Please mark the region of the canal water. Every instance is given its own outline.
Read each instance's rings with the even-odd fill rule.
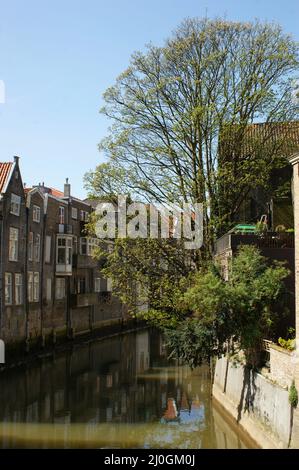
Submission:
[[[253,446],[248,439],[223,413],[211,399],[211,380],[209,368],[204,366],[192,371],[187,367],[168,361],[162,338],[158,332],[145,329],[108,338],[74,345],[71,350],[56,353],[52,357],[40,358],[33,363],[0,372],[0,447],[5,448],[203,448],[248,448]]]

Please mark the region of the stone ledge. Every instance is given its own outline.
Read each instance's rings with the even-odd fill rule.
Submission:
[[[270,350],[271,348],[282,353],[290,356],[291,355],[293,351],[287,350],[287,349],[280,346],[274,343],[271,343],[269,346]]]

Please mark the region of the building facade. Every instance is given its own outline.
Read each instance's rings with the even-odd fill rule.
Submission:
[[[71,196],[71,187],[67,179],[62,192],[41,184],[24,190],[19,165],[19,158],[15,157],[14,162],[0,163],[0,338],[4,340],[6,346],[21,344],[26,344],[27,351],[32,345],[43,345],[66,337],[71,338],[114,323],[118,323],[125,319],[125,308],[112,294],[110,280],[104,279],[101,275],[99,263],[93,256],[93,251],[97,244],[97,240],[86,235],[85,226],[93,209],[90,203]]]

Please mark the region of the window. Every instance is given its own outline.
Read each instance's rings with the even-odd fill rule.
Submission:
[[[62,299],[65,297],[65,279],[63,278],[56,278],[56,284],[55,297],[57,300]]]
[[[31,261],[33,260],[33,232],[31,232],[29,233],[28,248],[28,260]]]
[[[9,238],[9,261],[17,261],[18,259],[18,248],[19,230],[16,228],[10,227]]]
[[[19,273],[16,273],[15,276],[15,304],[17,305],[21,305],[23,302],[23,275]]]
[[[77,236],[73,236],[73,253],[76,254],[78,253],[78,243]]]
[[[38,302],[39,300],[40,281],[39,272],[28,272],[28,301],[31,302]]]
[[[74,207],[72,207],[72,219],[73,219],[77,220],[78,218],[78,209]]]
[[[35,205],[33,205],[33,221],[39,223],[40,221],[40,207]]]
[[[33,278],[33,300],[34,302],[38,302],[39,298],[39,272],[35,272]]]
[[[65,222],[65,208],[63,206],[59,206],[59,224],[64,224]]]
[[[57,264],[71,265],[72,261],[72,238],[70,237],[64,237],[60,236],[58,237],[57,238]]]
[[[95,278],[94,281],[94,291],[96,292],[100,292],[101,290],[101,278]]]
[[[10,213],[19,217],[20,213],[21,197],[17,195],[12,193],[11,196],[11,200]]]
[[[51,301],[52,299],[52,280],[51,278],[47,278],[46,283],[46,299],[47,301]]]
[[[80,240],[80,254],[83,255],[87,255],[87,238],[81,237]]]
[[[33,272],[28,272],[28,300],[29,302],[33,302]]]
[[[46,263],[50,263],[51,261],[51,235],[47,235],[45,239],[45,261]]]
[[[109,278],[107,280],[107,292],[112,292],[112,280],[113,279]]]
[[[94,253],[95,247],[96,249],[99,245],[99,240],[96,238],[89,238],[81,237],[80,240],[80,254],[85,255],[92,256]]]
[[[12,274],[10,273],[5,273],[5,304],[7,305],[11,305],[12,303]]]
[[[34,254],[34,260],[37,262],[41,261],[40,260],[40,244],[41,238],[40,234],[36,234],[35,237]]]
[[[88,214],[89,216],[88,212],[81,210],[80,213],[80,220],[86,222],[88,219]]]
[[[82,278],[78,278],[77,289],[78,294],[81,294],[86,293],[86,280],[83,276]]]

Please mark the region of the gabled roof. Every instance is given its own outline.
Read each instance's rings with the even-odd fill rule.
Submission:
[[[0,162],[0,194],[4,192],[9,181],[12,173],[12,171],[14,164],[13,162]]]

